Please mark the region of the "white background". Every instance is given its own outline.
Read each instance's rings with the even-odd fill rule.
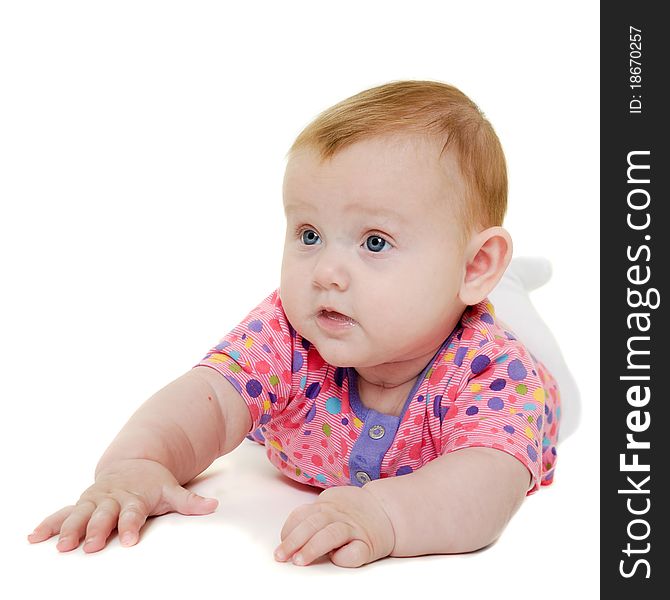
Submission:
[[[0,211],[2,463],[0,538],[5,586],[22,590],[11,597],[38,597],[49,592],[69,598],[224,593],[239,582],[249,594],[351,596],[378,594],[466,593],[473,598],[540,595],[544,598],[594,597],[598,591],[599,477],[599,240],[598,219],[599,27],[597,2],[352,2],[135,2],[10,2],[0,4]],[[90,483],[96,460],[136,407],[158,389],[189,369],[262,298],[278,285],[284,224],[280,198],[285,154],[300,130],[323,109],[365,88],[398,79],[432,79],[452,83],[474,99],[494,124],[507,155],[510,177],[510,205],[506,226],[515,240],[515,255],[544,255],[554,263],[554,278],[532,297],[561,344],[582,392],[583,416],[579,430],[561,446],[555,484],[528,498],[500,540],[491,548],[472,555],[390,559],[356,570],[343,570],[327,562],[306,568],[274,563],[272,556],[283,521],[293,507],[315,496],[286,482],[251,442],[216,462],[193,489],[220,498],[219,512],[209,517],[166,516],[151,521],[138,546],[126,550],[115,537],[104,552],[58,554],[53,540],[31,547],[25,537],[44,516],[75,500]]]

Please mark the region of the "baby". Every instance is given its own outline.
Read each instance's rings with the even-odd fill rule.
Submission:
[[[84,552],[98,552],[116,527],[123,546],[135,545],[147,517],[173,511],[188,515],[213,513],[218,501],[201,497],[181,487],[247,438],[265,445],[269,460],[290,479],[325,489],[314,502],[295,509],[285,522],[274,558],[304,566],[325,555],[338,566],[356,567],[384,557],[469,552],[495,541],[526,496],[553,481],[560,414],[558,384],[543,364],[496,315],[489,298],[511,261],[512,241],[502,224],[508,198],[504,154],[492,127],[472,101],[453,86],[431,81],[399,81],[366,90],[328,109],[303,130],[288,153],[283,192],[287,224],[280,285],[192,369],[153,395],[137,410],[100,459],[93,483],[76,502],[45,519],[27,539],[36,543],[59,533],[58,550],[74,550],[85,535]]]

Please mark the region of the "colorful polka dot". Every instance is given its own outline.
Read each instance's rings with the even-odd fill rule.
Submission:
[[[507,371],[510,378],[516,381],[524,379],[527,375],[527,372],[523,364],[519,359],[514,359],[508,364]]]
[[[335,415],[341,413],[341,407],[342,403],[340,399],[336,397],[331,397],[326,400],[325,407],[327,412]]]
[[[270,364],[266,361],[258,361],[255,365],[256,369],[259,374],[265,374],[269,373],[270,369]]]
[[[493,397],[488,400],[487,405],[491,410],[498,411],[503,409],[504,405],[504,403],[502,399],[498,397]]]
[[[262,392],[262,384],[258,380],[254,379],[250,379],[246,384],[246,390],[249,395],[253,398],[258,397]]]
[[[299,372],[302,368],[304,363],[304,360],[301,353],[295,350],[293,354],[292,369],[293,373]]]
[[[421,454],[421,443],[417,443],[417,444],[412,445],[409,450],[409,457],[412,459],[416,459],[420,458]]]
[[[485,355],[477,355],[473,360],[471,364],[471,370],[476,376],[482,372],[487,368],[490,363],[490,358]]]
[[[506,384],[506,380],[501,378],[498,378],[491,382],[490,386],[489,386],[491,390],[496,391],[498,391],[503,390]]]
[[[319,382],[312,382],[307,389],[305,394],[307,398],[312,399],[316,398],[320,392],[321,386]]]
[[[460,347],[457,351],[455,355],[454,362],[458,367],[462,366],[463,360],[465,357],[467,353],[468,349],[467,347]]]

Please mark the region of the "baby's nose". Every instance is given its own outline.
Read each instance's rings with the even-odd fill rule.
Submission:
[[[350,275],[347,263],[346,258],[336,251],[332,250],[324,250],[320,255],[313,272],[313,279],[315,284],[325,289],[336,287],[344,291],[349,285],[350,281]]]

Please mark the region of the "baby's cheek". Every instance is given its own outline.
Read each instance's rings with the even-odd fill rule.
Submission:
[[[389,302],[382,302],[378,307],[370,309],[370,317],[366,325],[366,329],[369,333],[376,351],[389,352],[412,341],[416,335],[416,331],[413,325],[414,319],[408,308],[401,306],[399,302],[393,307],[394,302],[392,298]]]
[[[294,322],[303,312],[303,306],[306,302],[304,296],[306,295],[300,291],[300,286],[296,284],[293,277],[290,274],[282,275],[280,286],[280,295],[282,302],[282,306],[291,324],[295,326]]]

